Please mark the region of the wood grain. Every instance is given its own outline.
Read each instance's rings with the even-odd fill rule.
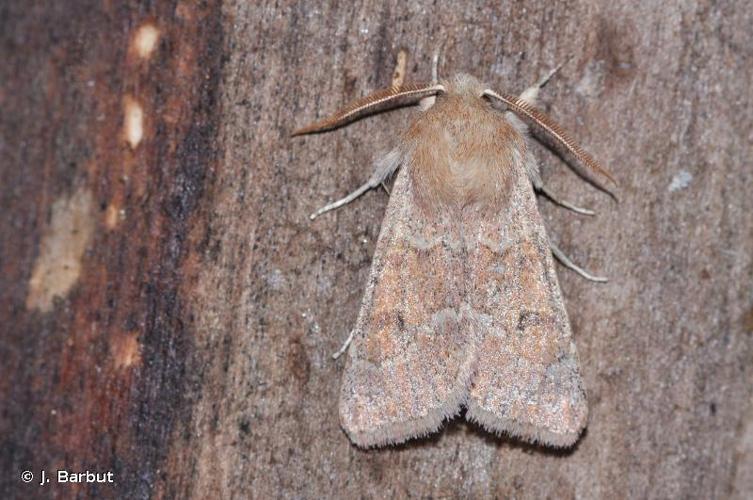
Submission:
[[[753,495],[753,251],[753,86],[753,12],[741,1],[667,3],[663,2],[484,2],[440,5],[433,2],[249,2],[242,0],[191,2],[8,1],[0,7],[0,471],[0,491],[6,499],[41,495],[38,485],[19,480],[23,469],[114,471],[117,485],[49,485],[43,493],[51,497],[222,498],[426,497],[743,498]],[[549,149],[537,147],[545,182],[563,197],[598,211],[596,218],[583,218],[540,200],[549,235],[578,263],[612,279],[607,285],[594,285],[559,267],[558,273],[578,349],[591,415],[586,435],[571,453],[553,452],[492,436],[460,419],[433,438],[386,450],[365,452],[352,446],[337,424],[337,402],[343,363],[329,360],[355,322],[387,196],[372,190],[350,206],[309,223],[308,213],[366,181],[372,160],[390,149],[416,109],[386,113],[330,133],[291,140],[291,131],[370,91],[389,85],[399,49],[408,50],[405,82],[429,80],[432,52],[444,43],[440,76],[463,71],[514,95],[571,54],[573,58],[541,93],[541,106],[618,178],[620,205],[573,175]]]

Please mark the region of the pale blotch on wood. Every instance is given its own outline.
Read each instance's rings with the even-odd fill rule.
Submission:
[[[394,87],[400,87],[403,85],[405,77],[407,61],[407,51],[401,48],[397,55],[396,65],[393,72],[392,80],[391,85]]]
[[[149,59],[155,48],[156,48],[160,33],[158,29],[151,23],[145,23],[138,28],[133,38],[132,45],[133,50],[141,59]]]
[[[125,210],[121,209],[118,205],[114,203],[110,203],[107,208],[105,214],[105,225],[108,230],[114,230],[120,222],[125,219]]]
[[[127,368],[136,363],[139,363],[141,359],[141,347],[138,340],[138,332],[129,332],[121,335],[114,336],[110,343],[110,348],[113,359],[114,366],[117,368]]]
[[[54,297],[65,297],[78,280],[81,272],[83,256],[94,230],[93,199],[91,192],[86,187],[81,187],[69,197],[63,197],[53,202],[51,219],[42,236],[39,253],[35,261],[29,284],[26,306],[30,309],[37,309],[45,313],[51,311]]]
[[[124,100],[124,133],[126,141],[133,150],[137,147],[143,138],[143,127],[144,113],[140,104],[133,97],[126,96]]]

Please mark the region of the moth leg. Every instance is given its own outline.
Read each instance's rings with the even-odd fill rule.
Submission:
[[[536,103],[540,89],[556,74],[567,61],[566,60],[546,74],[533,85],[525,90],[519,96],[520,99],[533,107]],[[526,170],[531,181],[537,191],[543,192],[543,184],[540,178],[539,168],[538,164],[530,151],[526,153],[525,164]],[[525,137],[529,137],[529,126],[512,111],[507,110],[504,114],[507,121]],[[570,207],[565,204],[559,203],[560,205]],[[556,202],[554,197],[549,197]],[[577,209],[576,212],[581,213]]]
[[[340,207],[352,201],[370,189],[383,185],[384,181],[399,167],[401,160],[401,155],[397,150],[393,150],[384,157],[376,162],[374,171],[367,182],[345,197],[321,208],[309,216],[311,220],[326,212]]]
[[[589,209],[579,207],[571,203],[561,199],[547,188],[544,184],[539,171],[538,164],[529,150],[526,155],[525,165],[528,176],[536,192],[544,195],[549,198],[552,202],[579,214],[591,216],[595,215],[595,212]]]
[[[553,193],[545,186],[541,183],[537,185],[534,182],[534,187],[536,191],[542,193],[554,203],[570,210],[576,213],[583,215],[594,216],[595,212],[589,209],[579,207],[573,204],[559,198]]]
[[[542,193],[553,202],[578,214],[593,216],[595,212],[589,209],[579,207],[571,203],[559,198],[544,185],[538,173],[538,166],[534,169],[529,167],[529,171],[534,175],[530,175],[536,191]],[[550,79],[568,62],[570,58],[568,58],[545,75],[537,82],[532,86],[528,88],[520,94],[519,98],[532,106],[536,105],[536,103],[540,89],[547,84]],[[511,112],[507,111],[508,120],[512,114],[513,119],[518,121],[520,127],[527,131],[528,127]]]
[[[373,184],[370,178],[370,180],[345,197],[321,208],[316,211],[309,216],[310,220],[313,220],[320,215],[329,211],[340,207],[354,200],[368,190],[378,186],[380,182]]]
[[[536,105],[537,100],[540,89],[547,84],[552,77],[570,60],[570,56],[567,59],[551,70],[534,84],[525,90],[520,94],[519,98],[532,106]]]
[[[347,350],[353,339],[355,330],[351,330],[351,331],[348,337],[340,349],[332,355],[332,359],[336,360],[337,359]]]
[[[438,84],[438,69],[441,52],[443,45],[436,49],[433,55],[432,60],[432,84],[434,85]],[[424,98],[419,101],[419,107],[421,111],[426,111],[434,105],[436,101],[436,95],[432,95]]]
[[[540,89],[547,84],[550,79],[571,59],[569,57],[541,78],[533,85],[524,90],[519,96],[520,99],[532,106],[536,105]],[[506,111],[505,116],[519,131],[525,135],[528,131],[528,127],[513,111]]]
[[[572,262],[554,243],[550,241],[550,247],[553,254],[558,261],[567,268],[575,272],[584,278],[590,281],[604,283],[609,280],[605,277],[599,277],[592,275]]]
[[[441,54],[442,46],[434,52],[432,59],[432,83],[434,84],[438,83],[438,69],[439,61]]]

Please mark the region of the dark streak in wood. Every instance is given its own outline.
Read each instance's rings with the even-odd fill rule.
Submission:
[[[738,1],[674,4],[658,2],[481,2],[442,7],[432,2],[251,2],[244,0],[125,2],[7,0],[0,4],[0,455],[0,495],[14,499],[39,493],[17,478],[23,469],[113,470],[119,485],[60,485],[45,492],[56,498],[359,497],[622,497],[698,498],[751,497],[753,402],[753,238],[752,103],[753,11]],[[338,426],[336,408],[342,365],[329,360],[354,325],[387,196],[372,191],[348,207],[310,224],[305,215],[367,179],[373,158],[391,149],[414,109],[383,114],[328,134],[291,141],[288,132],[391,80],[396,47],[408,49],[408,82],[428,79],[432,51],[445,41],[441,76],[466,71],[505,91],[518,92],[570,54],[573,58],[541,93],[542,106],[620,179],[620,203],[617,207],[566,171],[560,160],[535,145],[546,183],[561,196],[597,210],[598,217],[581,219],[542,200],[540,207],[550,234],[575,261],[612,278],[607,286],[588,284],[563,269],[557,271],[578,347],[591,410],[590,427],[576,449],[558,454],[485,433],[456,420],[442,434],[387,450],[363,452],[352,447]],[[76,284],[45,311],[26,307],[30,278],[52,223],[55,204],[82,189],[90,194],[94,228]],[[136,102],[144,108],[144,137],[136,148],[127,145],[122,134],[124,106]],[[147,21],[159,28],[158,45],[147,62],[128,46],[134,32]],[[688,183],[672,184],[681,173]]]

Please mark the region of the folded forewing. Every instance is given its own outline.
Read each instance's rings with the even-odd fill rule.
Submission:
[[[341,391],[340,404],[341,424],[353,442],[364,447],[398,442],[436,430],[444,418],[455,414],[465,399],[472,368],[472,360],[468,350],[466,316],[458,309],[463,291],[463,265],[458,220],[425,214],[416,204],[408,168],[402,168],[396,179],[375,252],[368,284],[350,348]]]
[[[488,429],[513,435],[528,441],[540,442],[555,446],[569,446],[576,441],[586,423],[587,405],[579,371],[577,354],[553,265],[550,248],[529,180],[523,174],[515,176],[508,201],[490,217],[477,217],[470,213],[465,214],[464,226],[468,232],[467,298],[477,317],[473,327],[481,331],[466,333],[480,336],[476,369],[473,377],[468,402],[467,418],[478,422]]]

